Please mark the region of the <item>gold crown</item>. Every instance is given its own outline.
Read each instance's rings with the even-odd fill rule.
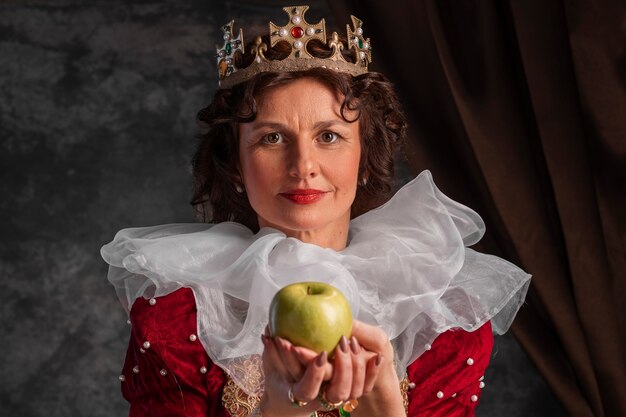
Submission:
[[[333,32],[328,43],[326,37],[325,19],[321,19],[317,24],[309,24],[303,16],[310,6],[291,6],[282,8],[289,16],[289,23],[284,26],[279,26],[271,22],[269,23],[270,43],[271,47],[280,42],[288,42],[291,46],[291,52],[287,58],[280,60],[271,60],[266,58],[264,54],[268,47],[261,37],[257,37],[251,51],[254,55],[254,60],[248,67],[238,68],[235,63],[235,54],[238,50],[243,56],[244,51],[243,30],[239,29],[238,35],[234,37],[234,19],[222,27],[224,42],[222,47],[217,46],[217,65],[220,88],[228,88],[245,81],[262,72],[289,72],[302,71],[318,67],[325,68],[354,75],[359,75],[368,72],[368,65],[371,61],[371,45],[370,40],[363,37],[362,21],[351,15],[352,28],[347,24],[347,46],[340,41],[337,33]],[[320,58],[312,56],[307,50],[307,43],[312,39],[318,39],[329,47],[332,51],[332,55],[327,58]],[[346,61],[341,53],[345,47],[354,51],[355,63]]]

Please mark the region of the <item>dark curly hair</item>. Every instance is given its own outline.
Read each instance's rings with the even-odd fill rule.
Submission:
[[[257,98],[268,90],[304,77],[313,78],[330,87],[342,96],[341,115],[346,121],[353,122],[358,120],[362,151],[358,178],[367,177],[367,183],[358,187],[351,211],[352,218],[381,205],[389,199],[393,188],[395,153],[404,143],[406,131],[406,121],[397,96],[391,83],[381,73],[371,72],[356,76],[321,68],[313,68],[305,71],[291,72],[266,72],[257,74],[249,80],[227,89],[220,89],[216,92],[212,103],[198,113],[197,120],[203,130],[197,150],[192,161],[194,189],[191,203],[201,221],[214,223],[233,221],[243,224],[255,232],[259,229],[257,217],[245,194],[236,191],[235,184],[240,184],[238,124],[253,121],[257,114]],[[266,51],[265,56],[269,59],[282,59],[289,55],[290,46],[283,42]],[[331,52],[323,42],[310,41],[306,48],[314,56],[322,58],[330,56]],[[239,67],[249,65],[254,58],[251,54],[235,56],[235,61]],[[353,120],[346,118],[346,111],[356,111],[357,118]],[[345,59],[354,62],[350,51],[343,51]]]

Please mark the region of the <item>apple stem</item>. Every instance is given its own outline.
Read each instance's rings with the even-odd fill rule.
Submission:
[[[308,295],[312,294],[312,290],[311,286],[307,286],[307,295]]]

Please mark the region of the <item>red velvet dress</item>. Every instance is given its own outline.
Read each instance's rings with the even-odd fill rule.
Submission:
[[[123,395],[131,404],[130,417],[150,416],[155,417],[177,416],[198,417],[231,417],[222,399],[228,378],[221,369],[211,361],[196,335],[196,310],[195,299],[190,289],[182,288],[166,296],[150,300],[138,298],[131,309],[132,332],[121,378]],[[476,331],[471,333],[460,330],[450,330],[440,335],[428,350],[407,368],[407,378],[402,385],[408,401],[408,416],[449,417],[473,416],[480,397],[483,375],[489,361],[493,344],[491,327],[489,322]]]

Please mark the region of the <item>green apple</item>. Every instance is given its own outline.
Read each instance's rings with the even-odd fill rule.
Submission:
[[[318,353],[325,351],[330,355],[338,344],[342,335],[349,339],[352,329],[352,317],[350,305],[342,293],[336,288],[328,284],[320,282],[301,282],[288,285],[281,289],[271,301],[269,313],[269,329],[272,336],[286,339],[295,345],[306,347]]]

